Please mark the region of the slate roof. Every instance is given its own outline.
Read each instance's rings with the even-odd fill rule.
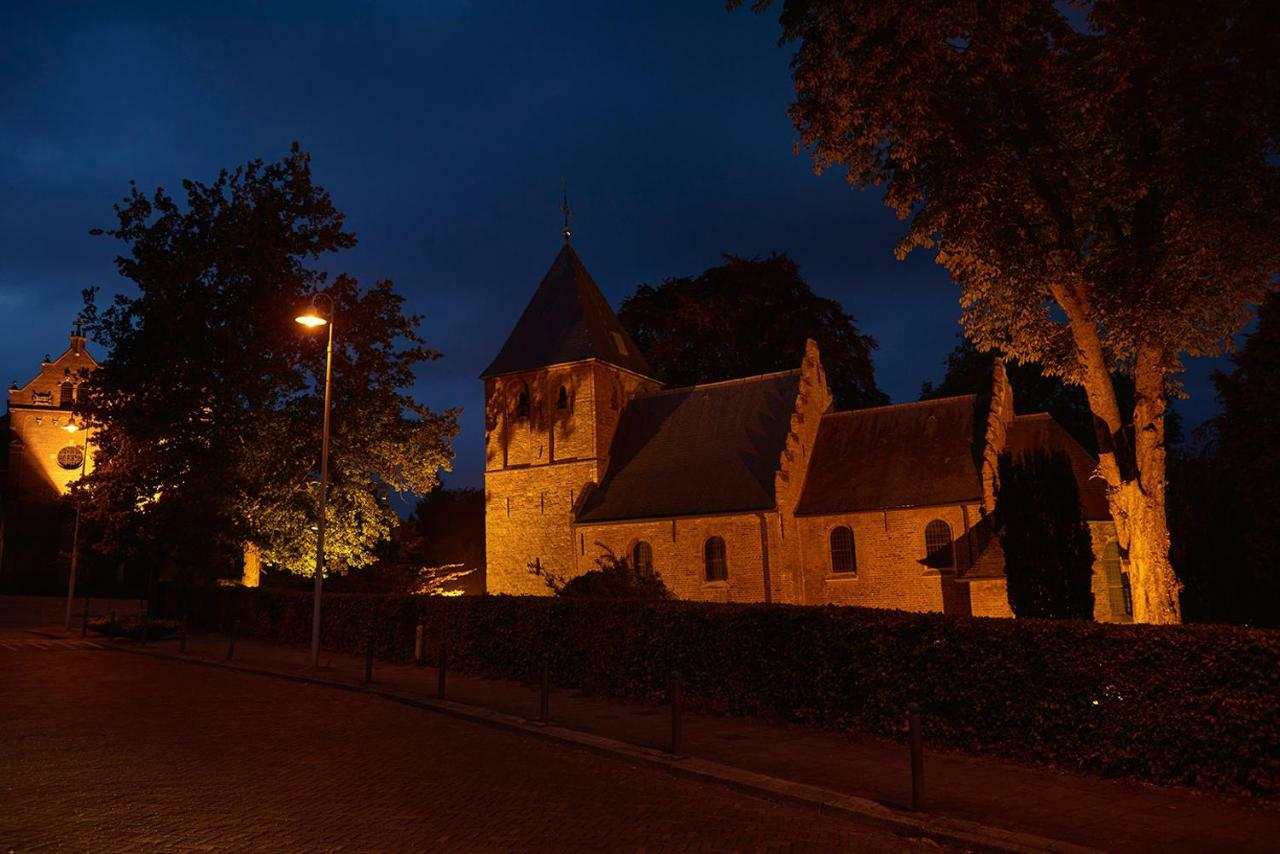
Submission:
[[[1086,519],[1092,521],[1107,520],[1111,518],[1107,501],[1105,481],[1093,475],[1097,467],[1097,461],[1048,413],[1039,413],[1031,415],[1016,416],[1010,426],[1007,442],[1007,451],[1015,458],[1042,449],[1051,453],[1056,451],[1065,454],[1070,461],[1075,477]]]
[[[979,462],[975,452],[975,423],[981,403],[975,394],[956,397],[825,414],[822,419],[809,464],[803,491],[796,511],[798,515],[820,515],[870,510],[958,503],[980,500],[982,493]]]
[[[800,382],[799,369],[749,378],[662,391],[634,398],[625,405],[610,451],[609,467],[600,485],[587,496],[578,516],[578,522],[600,522],[627,519],[715,514],[766,509],[776,507],[775,476],[788,434]]]
[[[566,243],[560,251],[497,356],[482,374],[482,378],[594,358],[646,376],[650,375],[650,368],[643,355],[621,325],[611,307],[570,245]]]

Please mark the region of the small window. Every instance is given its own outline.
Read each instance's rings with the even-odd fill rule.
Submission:
[[[74,385],[70,382],[63,382],[60,387],[60,401],[59,406],[62,408],[72,408],[74,404]]]
[[[568,408],[568,395],[567,388],[563,385],[559,387],[557,398],[556,408],[559,410],[564,410]]]
[[[727,568],[725,544],[722,538],[714,536],[707,540],[704,547],[705,577],[707,581],[727,581]]]
[[[638,541],[633,548],[633,563],[634,567],[638,572],[651,573],[653,569],[653,561],[652,550],[650,544],[644,541]]]
[[[926,552],[926,566],[937,569],[954,569],[955,565],[951,527],[943,520],[936,519],[928,523],[925,530]]]
[[[527,386],[522,385],[521,389],[517,397],[515,406],[514,417],[517,420],[529,418],[529,394]]]
[[[846,526],[838,526],[831,531],[830,538],[830,545],[831,567],[833,573],[856,573],[856,557],[854,539],[852,530]]]

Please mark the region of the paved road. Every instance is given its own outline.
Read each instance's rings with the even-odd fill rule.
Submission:
[[[0,641],[0,850],[155,850],[706,851],[893,851],[926,846],[843,819],[764,800],[611,758],[352,693],[80,646],[24,643],[8,632]]]

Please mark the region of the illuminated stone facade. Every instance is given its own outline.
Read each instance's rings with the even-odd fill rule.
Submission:
[[[667,389],[655,378],[572,249],[566,244],[484,378],[486,407],[486,538],[489,593],[546,594],[550,589],[531,567],[562,580],[590,571],[606,553],[653,567],[677,597],[690,600],[855,605],[988,616],[1010,616],[1002,556],[991,526],[1000,455],[1044,448],[1065,453],[1072,462],[1095,547],[1095,618],[1127,621],[1113,526],[1089,455],[1047,415],[1017,416],[1004,368],[998,365],[988,394],[835,413],[817,345],[809,341],[797,370],[687,388]]]
[[[72,410],[81,385],[98,365],[87,351],[83,335],[71,335],[69,348],[57,358],[44,358],[38,374],[24,385],[13,384],[8,393],[7,431],[8,444],[3,475],[3,552],[0,556],[0,569],[30,571],[44,569],[39,564],[55,559],[67,514],[61,500],[75,480],[92,467],[92,438],[83,428],[71,433],[66,429],[72,421]]]

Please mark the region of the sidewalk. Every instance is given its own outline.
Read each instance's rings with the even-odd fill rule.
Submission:
[[[1280,806],[1134,782],[1102,779],[1002,761],[926,750],[923,811],[934,816],[1111,851],[1274,851],[1280,848]],[[686,712],[683,717],[683,752],[692,759],[707,760],[762,775],[873,801],[904,817],[910,817],[910,775],[906,745],[855,733],[847,734]],[[666,749],[670,738],[670,708],[587,697],[570,690],[555,689],[550,700],[552,722],[558,726],[643,747]],[[309,670],[307,650],[251,639],[239,639],[236,646],[234,665],[300,678],[316,678],[352,687],[363,685],[364,659],[324,651],[319,674]],[[448,700],[533,721],[538,715],[538,686],[473,677],[452,671],[447,674]],[[434,700],[438,681],[435,669],[374,662],[374,689],[407,699]],[[191,636],[186,657],[209,663],[223,663],[228,644],[224,636]],[[178,657],[177,640],[147,643],[140,651]],[[137,644],[117,642],[116,646],[138,649]]]

